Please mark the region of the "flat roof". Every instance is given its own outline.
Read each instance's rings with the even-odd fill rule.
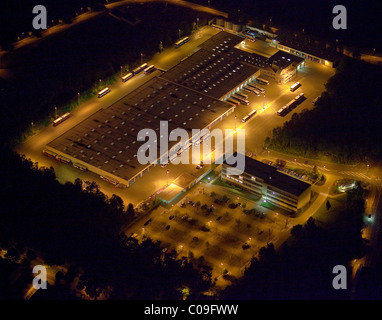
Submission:
[[[290,64],[294,63],[298,64],[305,60],[304,59],[295,55],[280,50],[273,55],[268,59],[270,64],[272,65],[273,64],[277,66],[282,69],[287,68]]]
[[[310,187],[310,184],[285,174],[277,170],[277,168],[269,165],[262,162],[249,157],[245,156],[245,172],[261,179],[269,185],[297,196],[300,196],[304,191]],[[236,157],[238,152],[234,152],[232,156],[227,159],[230,163],[229,159],[232,157]],[[226,161],[223,162],[227,165],[230,166]]]
[[[175,184],[180,187],[184,189],[188,188],[188,187],[197,177],[189,173],[185,172],[184,172],[176,178],[173,182]]]
[[[100,110],[52,141],[47,145],[61,153],[66,154],[107,172],[111,173],[126,180],[130,179],[146,167],[138,162],[137,157],[138,148],[145,142],[137,142],[137,133],[143,129],[151,129],[156,131],[159,137],[160,121],[168,121],[170,131],[176,128],[183,128],[190,132],[190,138],[192,129],[203,129],[225,112],[233,107],[229,104],[178,85],[162,78],[154,77],[109,107]],[[169,149],[179,142],[169,142]],[[156,149],[159,157],[159,142]]]
[[[210,38],[201,44],[200,47],[211,52],[218,53],[223,53],[228,52],[231,48],[236,46],[237,45],[242,41],[246,39],[245,38],[223,31],[221,31]]]
[[[204,49],[200,49],[195,53],[166,72],[161,77],[172,81],[184,86],[208,95],[218,99],[220,98],[257,72],[259,69],[252,66],[245,65],[233,57],[229,57],[216,53],[211,52]]]

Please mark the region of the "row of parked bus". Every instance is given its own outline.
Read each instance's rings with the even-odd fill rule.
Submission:
[[[83,171],[87,171],[87,167],[81,164],[76,162],[72,162],[70,159],[58,154],[46,149],[44,149],[43,152],[43,154],[60,162],[72,165],[74,167],[79,169]]]
[[[287,114],[300,104],[304,98],[304,93],[301,93],[298,95],[287,104],[277,111],[277,114],[280,116],[284,116]]]
[[[121,78],[122,82],[125,82],[132,78],[134,75],[138,74],[143,71],[146,74],[148,74],[156,70],[155,66],[154,65],[150,65],[150,66],[146,63],[143,64],[135,69],[130,73],[127,74]],[[98,93],[98,98],[100,98],[102,97],[111,91],[110,88],[105,88]]]
[[[70,159],[58,154],[44,148],[43,153],[43,154],[60,162],[71,165],[76,168],[77,168],[83,171],[87,171],[88,169],[86,166],[76,162],[72,162]],[[114,185],[118,185],[119,181],[110,177],[101,175],[100,178],[107,182],[112,184]]]
[[[154,65],[150,65],[150,66],[146,63],[143,64],[135,69],[130,73],[127,74],[121,78],[122,82],[125,82],[130,79],[135,75],[141,72],[142,71],[146,74],[148,74],[152,72],[156,69]]]

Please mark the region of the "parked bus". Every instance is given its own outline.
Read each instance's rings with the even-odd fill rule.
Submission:
[[[230,103],[236,106],[240,105],[240,102],[239,101],[235,101],[231,99],[227,99],[226,102]]]
[[[240,104],[244,104],[248,105],[249,103],[249,101],[245,100],[235,96],[231,96],[231,100],[232,99],[239,102]]]
[[[246,99],[248,99],[248,95],[247,95],[240,93],[236,93],[234,94],[241,98]]]
[[[51,158],[56,158],[57,154],[46,149],[44,149],[43,152],[43,154]]]
[[[261,87],[255,85],[249,84],[247,85],[258,91],[261,93],[265,93],[265,89]]]
[[[114,184],[112,185],[117,185],[119,182],[116,180],[107,176],[102,176],[101,174],[100,178],[109,183]]]
[[[154,65],[152,65],[148,66],[148,67],[144,69],[144,73],[147,74],[151,73],[152,72],[156,69]]]
[[[70,113],[67,113],[63,115],[53,121],[53,126],[57,126],[58,125],[69,118],[70,117]]]
[[[100,98],[104,96],[111,91],[109,88],[105,88],[98,93],[98,98]]]
[[[290,91],[294,92],[296,90],[301,86],[301,83],[299,82],[294,83],[290,88]]]
[[[147,63],[145,63],[140,66],[134,69],[132,73],[134,74],[132,75],[135,75],[139,73],[144,70],[144,69],[148,67]]]
[[[287,111],[287,106],[284,106],[278,110],[277,113],[279,116],[283,116],[287,113],[288,109]]]
[[[246,122],[247,121],[251,118],[256,114],[257,110],[252,110],[250,113],[245,116],[242,120],[242,122]]]
[[[79,163],[75,162],[73,162],[73,167],[77,168],[83,171],[85,171],[89,169],[85,166]]]
[[[312,104],[315,105],[316,105],[317,102],[320,97],[319,95],[317,98],[316,96],[316,98],[312,100]]]
[[[256,88],[249,87],[245,87],[243,88],[253,93],[258,96],[260,96],[260,92],[255,89]]]
[[[243,98],[239,97],[232,96],[232,98],[236,99],[237,100],[242,104],[249,105],[249,101]]]
[[[295,97],[294,99],[297,103],[298,102],[303,99],[304,95],[304,93],[301,93]]]
[[[135,75],[133,73],[130,73],[126,74],[126,75],[122,77],[122,82],[125,82],[133,77]]]
[[[260,83],[265,85],[269,85],[269,81],[266,80],[261,78],[256,78],[256,80]]]
[[[64,163],[71,163],[71,160],[65,157],[60,155],[56,155],[56,160]]]
[[[177,48],[181,46],[190,40],[190,39],[189,37],[185,37],[175,43],[175,47],[177,47]]]

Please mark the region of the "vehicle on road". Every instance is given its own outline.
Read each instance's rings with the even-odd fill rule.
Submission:
[[[122,77],[122,82],[125,82],[133,77],[135,75],[133,73],[130,73],[126,74],[126,75]]]
[[[144,70],[144,69],[148,67],[148,64],[147,63],[143,63],[143,64],[133,70],[133,75],[135,75],[139,73]]]
[[[155,70],[156,70],[155,66],[153,65],[152,65],[148,66],[148,67],[144,69],[144,74],[148,74],[154,71]]]
[[[58,125],[69,118],[70,117],[70,113],[65,113],[65,114],[59,117],[53,121],[53,126],[57,126]]]
[[[175,47],[177,48],[183,45],[189,41],[190,39],[189,37],[185,37],[181,39],[175,43]]]
[[[260,83],[260,84],[269,85],[269,81],[262,78],[256,78],[256,81]]]
[[[104,96],[111,91],[109,88],[105,88],[98,93],[98,98],[100,98]]]
[[[296,90],[301,86],[301,83],[299,82],[294,83],[290,88],[290,91],[294,92]]]
[[[242,122],[246,122],[247,121],[251,118],[256,114],[257,110],[252,110],[250,113],[245,116],[242,120]]]

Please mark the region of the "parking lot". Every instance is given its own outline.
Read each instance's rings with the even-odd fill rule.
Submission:
[[[218,278],[218,287],[223,287],[230,283],[222,277],[223,272],[235,277],[240,277],[245,265],[258,253],[259,249],[275,239],[279,233],[287,228],[288,217],[261,206],[259,201],[248,199],[223,186],[201,183],[190,190],[185,197],[169,209],[161,207],[152,212],[151,217],[135,231],[140,240],[144,236],[161,241],[164,251],[175,249],[178,253],[179,257],[184,256],[197,259],[202,256],[213,268],[213,278]]]

